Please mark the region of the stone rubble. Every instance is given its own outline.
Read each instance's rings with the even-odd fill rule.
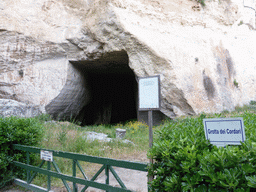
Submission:
[[[126,139],[124,140],[113,138],[108,138],[108,135],[104,134],[105,133],[100,133],[89,131],[87,132],[85,132],[85,134],[84,138],[86,138],[88,140],[92,141],[97,140],[103,142],[119,141],[127,144],[131,144],[134,145],[134,143]]]

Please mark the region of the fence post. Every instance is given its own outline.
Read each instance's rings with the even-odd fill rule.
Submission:
[[[106,180],[106,184],[109,185],[109,165],[105,164],[105,170]],[[108,192],[107,190],[106,192]]]
[[[47,191],[50,191],[51,189],[51,177],[49,173],[48,177],[47,186]],[[47,162],[47,170],[49,170],[50,172],[51,168],[51,164],[50,163],[52,162],[48,161]]]
[[[26,153],[27,161],[28,166],[30,163],[30,155],[28,150]],[[27,183],[29,184],[30,179],[31,175],[30,174],[30,170],[27,170]]]
[[[73,159],[73,177],[76,177],[76,161],[77,160]],[[75,182],[73,182],[73,192],[77,192],[77,186]]]

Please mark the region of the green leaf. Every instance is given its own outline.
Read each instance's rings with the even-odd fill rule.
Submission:
[[[256,176],[254,175],[252,176],[250,176],[246,177],[246,179],[248,182],[248,186],[254,188],[256,188]]]
[[[255,167],[250,164],[242,164],[241,169],[242,167],[242,169],[245,173],[247,175],[251,173],[254,173],[255,171]]]

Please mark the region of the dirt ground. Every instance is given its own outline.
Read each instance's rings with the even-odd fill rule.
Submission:
[[[140,192],[147,192],[147,172],[136,171],[134,170],[130,170],[119,168],[114,168],[114,169],[121,179],[127,188],[133,191]],[[20,189],[22,188],[17,188],[17,186],[13,185],[0,190],[0,192],[30,192],[30,190]],[[110,185],[117,187],[121,187],[120,186],[113,176],[114,175],[110,174]],[[65,192],[67,191],[65,187],[57,188],[53,187],[52,191],[57,192]],[[86,190],[86,192],[102,192],[103,190],[96,189],[91,187]],[[96,182],[103,183],[105,182],[105,175],[100,175]],[[78,192],[79,190],[80,192],[83,187],[82,185],[78,185]],[[72,183],[70,183],[70,186],[72,186]]]
[[[138,192],[146,192],[148,191],[147,186],[147,172],[136,171],[134,170],[130,170],[119,168],[114,168],[114,169],[121,179],[128,189]],[[113,176],[114,175],[110,174],[110,185],[117,187],[121,187],[120,186]],[[95,182],[104,183],[106,178],[105,175],[101,175]],[[87,189],[86,192],[102,192],[103,190],[92,188],[91,187]],[[53,190],[55,192],[66,192],[66,189],[64,188],[58,188]],[[82,185],[78,185],[78,191],[81,191],[83,187]]]
[[[140,192],[146,192],[148,191],[147,184],[147,172],[138,171],[115,167],[113,167],[116,172],[123,182],[127,188],[133,191]],[[128,160],[126,156],[122,157],[126,160],[140,162],[148,162],[147,155],[146,157],[146,152],[140,154],[135,156],[129,157],[129,159]],[[32,192],[29,190],[23,189],[14,185],[6,187],[4,189],[0,189],[0,192]],[[120,187],[120,186],[111,173],[110,174],[110,184],[111,186]],[[101,183],[105,183],[106,178],[103,170],[103,173],[98,176],[97,180],[94,181]],[[58,192],[65,192],[67,191],[63,184],[63,187],[59,187],[57,188],[53,186],[51,191]],[[86,192],[102,192],[103,190],[96,189],[91,187],[86,190]],[[78,192],[79,190],[80,192],[83,187],[82,185],[78,185]],[[72,190],[72,183],[69,183],[69,184]]]

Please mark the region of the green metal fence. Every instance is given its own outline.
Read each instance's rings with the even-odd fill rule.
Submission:
[[[147,164],[127,161],[96,157],[85,155],[59,151],[43,149],[39,148],[21,145],[16,144],[12,146],[17,150],[26,151],[27,155],[27,164],[15,161],[13,163],[14,166],[18,166],[27,170],[27,179],[26,181],[16,178],[14,181],[16,184],[31,190],[36,191],[51,191],[51,177],[55,177],[61,179],[68,192],[78,192],[77,184],[85,185],[80,191],[83,192],[89,187],[92,187],[104,190],[107,192],[129,192],[132,190],[128,190],[125,185],[115,171],[113,167],[117,167],[135,170],[147,172]],[[59,168],[54,160],[54,157],[59,157],[73,160],[72,165],[73,172],[72,176],[62,174]],[[40,153],[43,151],[51,152],[53,159],[49,161],[47,160],[42,160],[41,164],[38,167],[30,165],[30,153]],[[79,162],[80,161],[90,162],[93,163],[102,164],[102,166],[94,176],[89,180]],[[47,189],[31,184],[37,173],[39,173],[47,175]],[[111,172],[121,187],[114,187],[109,184],[109,173]],[[95,182],[96,178],[105,170],[106,179],[105,184]],[[80,170],[84,178],[80,178],[76,177],[77,168]],[[73,184],[72,191],[67,182],[66,181],[72,182]],[[43,169],[42,166],[47,162],[47,169]],[[55,170],[54,172],[51,168],[52,164]]]

